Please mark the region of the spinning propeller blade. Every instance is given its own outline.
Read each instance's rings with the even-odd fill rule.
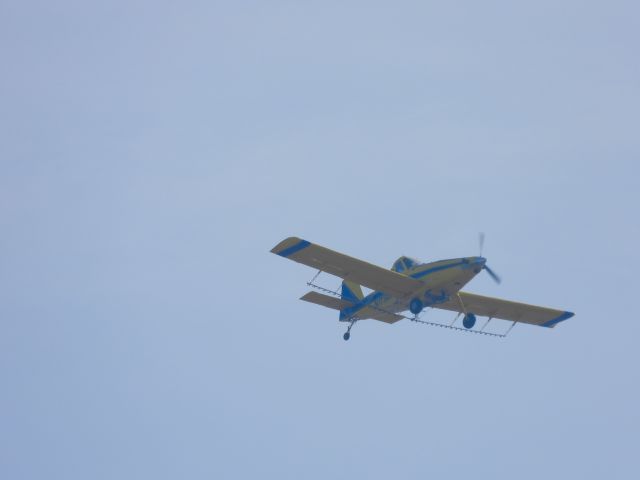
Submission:
[[[487,272],[496,283],[499,284],[501,283],[501,278],[492,270],[485,264],[483,267],[483,269],[487,271]]]
[[[501,283],[501,278],[492,270],[485,264],[484,263],[483,269],[487,271],[487,272],[496,283],[499,284]],[[482,257],[483,248],[484,246],[485,236],[484,232],[480,232],[479,235],[479,249],[480,251],[479,256]]]

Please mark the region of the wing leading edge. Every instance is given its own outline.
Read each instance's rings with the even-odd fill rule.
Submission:
[[[459,292],[460,298],[466,311],[476,315],[530,324],[552,328],[557,324],[574,316],[574,313],[570,312],[490,297],[464,292]],[[433,307],[452,311],[461,312],[461,305],[457,298],[451,298],[446,302],[441,304],[433,305]]]
[[[371,289],[388,293],[398,298],[402,298],[410,295],[422,287],[422,282],[398,273],[326,248],[296,237],[289,237],[284,240],[274,247],[271,252],[294,261],[353,282]]]

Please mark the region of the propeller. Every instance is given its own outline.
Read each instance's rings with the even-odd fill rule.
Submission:
[[[485,269],[486,271],[496,283],[499,284],[501,283],[501,278],[492,270],[485,264],[483,267],[484,271]]]
[[[497,284],[501,284],[501,278],[492,270],[485,263],[482,268],[487,271],[487,272],[490,276]],[[479,235],[479,256],[482,257],[482,254],[484,246],[485,236],[484,232],[480,232]]]

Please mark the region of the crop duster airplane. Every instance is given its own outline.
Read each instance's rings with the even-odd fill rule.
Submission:
[[[307,284],[335,296],[331,296],[313,291],[307,293],[300,299],[339,311],[339,321],[350,323],[343,337],[348,341],[352,326],[359,320],[372,319],[391,324],[406,318],[413,321],[462,330],[458,327],[417,320],[425,306],[457,312],[458,316],[463,315],[463,330],[503,337],[507,334],[494,334],[475,329],[476,316],[488,317],[487,323],[493,318],[512,321],[512,326],[519,322],[552,328],[557,324],[572,317],[575,313],[463,292],[462,288],[483,269],[499,284],[500,278],[486,265],[486,259],[481,256],[449,259],[428,263],[422,263],[405,256],[400,257],[389,270],[309,242],[296,237],[288,237],[274,247],[271,252],[319,270],[316,278],[322,271],[342,278],[341,292],[336,292],[314,285],[313,280]],[[361,285],[373,290],[369,295],[363,295]],[[408,310],[415,316],[409,317],[399,314]],[[482,250],[483,238],[481,234],[480,242]]]

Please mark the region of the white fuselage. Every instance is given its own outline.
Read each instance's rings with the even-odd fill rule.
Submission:
[[[419,299],[425,307],[445,302],[453,296],[476,275],[481,271],[486,261],[483,257],[467,257],[438,261],[420,265],[397,273],[420,280],[424,285],[411,294],[403,297],[396,297],[380,291],[372,292],[352,307],[345,310],[341,315],[341,320],[346,321],[355,316],[366,316],[366,310],[370,308],[383,310],[392,313],[397,313],[409,310],[409,304],[414,299]]]

